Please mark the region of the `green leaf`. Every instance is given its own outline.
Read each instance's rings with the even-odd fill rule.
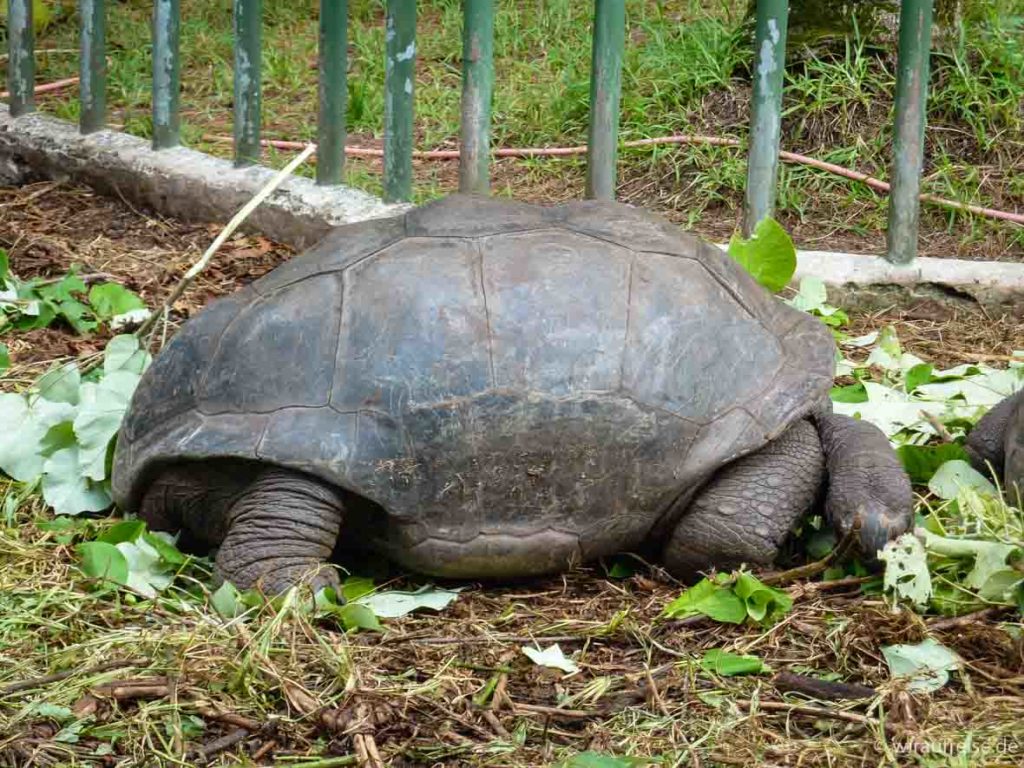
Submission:
[[[547,648],[543,649],[526,646],[522,646],[522,652],[532,660],[537,665],[561,670],[569,674],[579,671],[578,665],[572,660],[566,657],[556,642]]]
[[[805,312],[812,312],[816,311],[831,314],[835,308],[828,308],[826,304],[827,298],[827,290],[823,280],[813,276],[808,276],[801,279],[797,295],[787,302],[792,306]]]
[[[61,722],[65,722],[76,719],[71,709],[65,706],[56,705],[44,702],[39,702],[31,705],[27,708],[26,714],[39,717],[51,719]]]
[[[368,606],[356,603],[349,603],[338,608],[336,613],[346,630],[363,629],[377,631],[384,630],[373,611]]]
[[[110,373],[123,370],[142,375],[151,361],[151,357],[148,352],[140,349],[138,340],[133,334],[121,334],[110,339],[104,351],[104,373]]]
[[[930,481],[939,467],[948,461],[957,460],[966,461],[968,457],[962,446],[956,443],[943,443],[935,445],[902,445],[896,450],[903,466],[910,477],[912,484],[925,485]]]
[[[853,403],[860,403],[867,402],[869,398],[865,386],[861,381],[851,385],[840,387],[832,387],[830,391],[830,397],[834,402]]]
[[[175,566],[184,564],[188,561],[188,557],[177,548],[174,542],[174,538],[171,534],[160,531],[147,531],[142,534],[142,539],[154,549],[159,555],[163,563]]]
[[[895,327],[891,325],[887,325],[880,331],[878,339],[878,347],[885,352],[892,358],[899,359],[902,355],[902,350]]]
[[[98,323],[91,319],[92,315],[87,306],[79,301],[74,300],[62,301],[56,306],[57,314],[65,320],[73,329],[76,333],[84,335],[96,329]]]
[[[458,590],[448,590],[426,586],[414,592],[392,591],[378,592],[358,598],[358,602],[369,607],[376,616],[383,618],[397,618],[419,609],[442,610],[458,597]]]
[[[241,599],[241,594],[230,582],[224,581],[211,596],[211,603],[214,609],[223,617],[229,619],[235,618],[245,612],[248,609]]]
[[[920,692],[933,692],[943,687],[949,681],[949,672],[959,668],[960,661],[957,655],[947,648],[931,638],[928,638],[916,645],[902,644],[881,647],[893,678],[904,678],[908,680],[908,690]]]
[[[2,283],[10,278],[9,257],[5,249],[0,248],[0,283]]]
[[[9,350],[6,344],[0,342],[0,373],[2,373],[10,367],[10,361]]]
[[[636,574],[638,569],[637,561],[634,558],[621,555],[611,558],[611,563],[606,572],[608,577],[614,579],[622,579],[629,578]]]
[[[970,488],[982,493],[996,496],[997,492],[994,485],[967,462],[961,459],[954,459],[941,464],[928,483],[929,489],[938,497],[944,499],[955,499],[963,488]]]
[[[788,234],[778,222],[768,216],[759,223],[750,239],[744,239],[737,234],[733,235],[728,248],[729,255],[748,271],[760,284],[773,293],[780,291],[788,284],[796,269],[796,251],[792,241]]]
[[[43,467],[44,474],[42,484],[43,498],[56,514],[77,515],[86,511],[99,511],[107,508],[113,502],[110,496],[104,488],[94,485],[81,475],[79,461],[79,448],[71,447],[56,452],[47,459]]]
[[[11,435],[17,438],[0,440],[0,469],[13,479],[23,482],[33,482],[43,473],[46,457],[40,452],[44,439],[51,428],[74,417],[75,407],[65,403],[54,403],[44,399],[36,399],[31,406],[23,395],[12,393],[0,393],[0,435]]]
[[[76,301],[75,294],[85,293],[86,286],[80,277],[72,271],[56,283],[34,287],[35,292],[42,298],[57,303],[68,301]]]
[[[352,576],[345,579],[342,584],[342,595],[345,602],[353,602],[364,596],[372,593],[375,588],[372,578]]]
[[[977,592],[982,598],[992,601],[1008,602],[1017,584],[1024,579],[1024,575],[1010,564],[1011,560],[1019,559],[1023,553],[1019,546],[1002,542],[968,538],[952,538],[925,532],[924,547],[929,554],[950,558],[969,558],[973,560],[973,566],[964,579],[964,586]]]
[[[770,621],[791,610],[793,603],[792,599],[786,592],[765,585],[753,576],[745,572],[741,572],[737,575],[734,592],[744,602],[747,614],[757,622]]]
[[[81,404],[74,422],[74,429],[80,445],[82,472],[85,477],[98,481],[106,480],[106,461],[108,446],[120,428],[124,414],[139,380],[138,374],[124,370],[118,370],[104,376],[99,383],[86,382],[81,388]]]
[[[129,572],[128,563],[123,554],[115,545],[106,542],[94,541],[80,544],[75,548],[81,560],[81,568],[88,577],[98,579],[105,579],[124,586],[128,580]]]
[[[684,618],[695,615],[705,615],[716,621],[735,624],[741,624],[747,617],[747,607],[743,600],[730,589],[705,579],[686,590],[677,598],[669,603],[663,611],[668,618]]]
[[[920,386],[930,382],[932,378],[933,366],[927,363],[921,363],[910,368],[905,375],[904,386],[906,393],[912,393]]]
[[[115,545],[122,542],[131,542],[138,538],[146,529],[146,524],[141,520],[124,520],[117,523],[98,536],[97,540]]]
[[[62,402],[77,405],[79,401],[81,379],[77,364],[73,363],[52,367],[35,383],[34,388],[40,396],[52,402]]]
[[[896,539],[887,543],[878,558],[886,563],[883,584],[885,591],[891,591],[900,599],[906,599],[919,608],[925,607],[934,592],[927,561],[927,554],[920,540],[912,533],[905,533]]]
[[[37,304],[36,312],[32,313],[25,311],[21,314],[15,316],[11,323],[15,329],[24,331],[48,327],[53,321],[57,315],[55,307],[50,302],[42,302]]]
[[[648,765],[653,761],[635,758],[612,756],[589,751],[575,754],[564,764],[565,768],[633,768],[644,765]]]
[[[739,655],[716,648],[706,651],[700,662],[700,666],[706,671],[723,676],[732,676],[750,674],[757,674],[765,671],[766,667],[760,658],[753,655]]]
[[[111,320],[115,316],[124,314],[133,310],[144,309],[145,304],[140,297],[131,291],[116,283],[107,282],[95,285],[89,290],[88,297],[89,304],[97,317],[104,322]]]
[[[65,421],[52,426],[44,435],[39,444],[38,451],[43,456],[49,456],[56,452],[65,448],[74,447],[77,443],[77,439],[74,434],[73,426],[73,422],[69,421]]]
[[[123,541],[115,545],[125,558],[128,568],[127,587],[147,598],[152,598],[171,584],[173,575],[156,550],[143,539],[133,541]]]

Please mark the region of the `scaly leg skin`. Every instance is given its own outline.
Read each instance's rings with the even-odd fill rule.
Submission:
[[[913,523],[913,496],[909,478],[884,433],[873,424],[838,414],[821,413],[816,416],[819,435],[826,459],[828,486],[825,507],[826,516],[841,538],[849,531],[860,514],[859,549],[868,564],[877,565],[877,554],[891,540],[908,531]]]
[[[227,461],[212,462],[182,462],[165,467],[148,487],[139,509],[139,518],[145,522],[150,530],[172,533],[180,532],[179,547],[188,552],[202,554],[221,543],[226,535],[229,520],[228,512],[253,479],[256,467],[250,463]]]
[[[982,417],[967,437],[965,448],[974,467],[985,475],[993,473],[1006,486],[1008,498],[1019,505],[1024,503],[1024,436],[1024,389],[1003,400]]]
[[[243,590],[257,586],[271,596],[300,584],[309,585],[315,592],[324,587],[339,587],[338,573],[327,565],[341,528],[343,509],[340,494],[328,485],[302,474],[273,467],[262,472],[242,494],[228,512],[229,527],[216,557],[216,576]]]
[[[1013,416],[1010,420],[1006,435],[1006,454],[1004,474],[1004,482],[1011,500],[1019,509],[1024,509],[1024,398],[1018,398],[1020,401]]]
[[[810,421],[802,420],[760,450],[723,468],[695,496],[688,510],[675,527],[663,552],[662,561],[669,572],[690,582],[709,569],[729,570],[744,564],[769,565],[774,561],[784,540],[797,522],[813,508],[824,479],[825,461],[817,431]]]

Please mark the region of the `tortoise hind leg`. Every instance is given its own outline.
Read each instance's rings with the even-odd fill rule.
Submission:
[[[327,586],[337,587],[339,583],[336,571],[327,565],[339,534],[343,512],[341,495],[328,485],[301,473],[271,467],[259,474],[234,503],[228,513],[228,530],[216,557],[216,576],[243,590],[257,586],[268,594],[277,594],[299,584],[308,584],[314,591]]]
[[[662,561],[668,570],[679,578],[691,580],[711,568],[726,570],[746,564],[768,565],[773,562],[795,523],[813,508],[824,477],[824,458],[817,432],[810,421],[802,420],[760,450],[723,467],[697,494],[671,534],[662,555]]]

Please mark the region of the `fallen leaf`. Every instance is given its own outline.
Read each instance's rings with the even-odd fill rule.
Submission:
[[[557,643],[543,650],[526,646],[522,648],[523,653],[529,657],[534,663],[538,665],[562,670],[570,674],[577,672],[579,669],[575,662],[565,656]]]

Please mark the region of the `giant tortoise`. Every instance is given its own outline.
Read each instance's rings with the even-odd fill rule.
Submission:
[[[412,571],[444,577],[498,579],[549,573],[616,552],[654,550],[669,571],[687,579],[707,568],[772,562],[795,523],[817,508],[842,533],[858,518],[860,547],[869,557],[911,524],[911,486],[885,436],[871,424],[832,414],[829,399],[836,349],[824,324],[774,298],[723,252],[655,216],[624,204],[586,202],[550,207],[454,195],[394,217],[339,227],[311,249],[189,319],[144,373],[117,442],[113,474],[116,502],[158,530],[181,531],[187,547],[216,551],[217,578],[275,593],[295,584],[332,585],[338,577],[328,563],[339,541],[371,550]]]

